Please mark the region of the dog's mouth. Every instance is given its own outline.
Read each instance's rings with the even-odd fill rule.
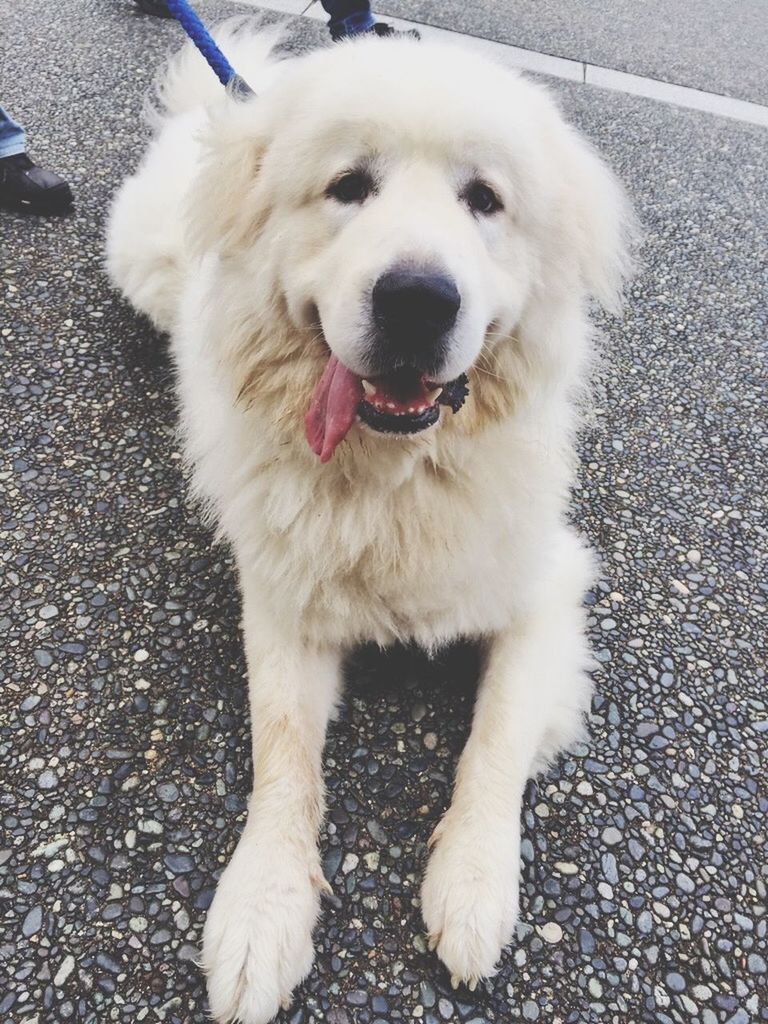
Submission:
[[[442,386],[416,371],[400,370],[388,375],[361,381],[364,395],[357,409],[359,419],[373,429],[383,433],[410,434],[419,432],[433,425],[439,419],[440,405],[449,405],[456,413],[463,403],[466,393],[466,375]]]
[[[353,373],[331,355],[329,362],[313,393],[311,404],[305,418],[305,432],[310,447],[323,463],[328,461],[357,418],[375,432],[397,435],[416,434],[434,425],[439,419],[441,405],[449,406],[455,413],[462,407],[468,391],[466,374],[446,384],[436,383],[418,371],[401,369],[388,374],[365,379]]]

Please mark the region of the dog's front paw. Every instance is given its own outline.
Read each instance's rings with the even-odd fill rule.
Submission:
[[[481,978],[493,975],[502,950],[511,939],[518,912],[519,836],[517,829],[484,826],[470,815],[465,816],[448,810],[432,837],[433,850],[422,886],[422,914],[429,933],[431,946],[449,970],[453,987],[464,982],[473,990]]]
[[[319,867],[293,848],[243,837],[220,880],[205,924],[202,959],[206,977],[211,1013],[217,1021],[244,1024],[265,1024],[273,1018],[281,1007],[289,1005],[293,988],[309,973],[314,957],[312,931],[319,911],[319,890],[324,883]]]

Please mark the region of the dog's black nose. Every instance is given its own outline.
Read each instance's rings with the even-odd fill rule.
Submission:
[[[379,353],[392,364],[430,370],[437,369],[444,353],[445,335],[454,324],[461,305],[461,297],[454,280],[446,274],[411,268],[397,268],[382,274],[373,288],[372,299],[374,319],[380,333],[383,351]]]

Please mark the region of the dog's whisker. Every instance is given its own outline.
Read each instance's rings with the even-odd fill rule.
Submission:
[[[500,381],[503,383],[512,385],[512,382],[508,378],[494,372],[476,363],[474,368],[478,373],[484,374]]]

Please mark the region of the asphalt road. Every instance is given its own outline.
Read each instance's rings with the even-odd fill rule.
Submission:
[[[379,9],[390,14],[535,50],[762,104],[768,103],[768,77],[764,55],[768,52],[768,11],[763,0],[618,0],[414,0],[380,0]]]
[[[552,82],[553,91],[626,180],[646,228],[643,264],[623,319],[603,322],[605,358],[592,429],[582,438],[582,476],[573,515],[604,557],[602,579],[589,597],[591,637],[600,662],[588,741],[529,787],[525,808],[521,920],[497,977],[473,993],[456,992],[425,944],[417,900],[428,835],[448,801],[453,768],[468,728],[473,659],[459,654],[432,668],[410,657],[363,657],[350,667],[350,697],[326,749],[329,812],[321,843],[335,897],[317,932],[318,962],[282,1024],[379,1024],[400,1021],[745,1024],[768,1020],[766,601],[766,262],[761,256],[768,226],[765,130],[587,87]],[[169,363],[164,343],[111,292],[102,269],[102,231],[108,199],[143,147],[140,104],[155,67],[179,35],[175,26],[137,15],[130,0],[61,0],[51,18],[32,0],[21,0],[1,12],[0,102],[27,125],[32,156],[69,177],[78,201],[73,216],[47,220],[0,212],[2,387],[0,413],[0,631],[4,637],[0,699],[0,1022],[205,1022],[205,986],[194,960],[217,876],[236,843],[250,784],[249,739],[233,564],[184,497]],[[322,39],[318,25],[297,27],[299,45]],[[230,9],[224,1],[200,5],[207,16]]]

